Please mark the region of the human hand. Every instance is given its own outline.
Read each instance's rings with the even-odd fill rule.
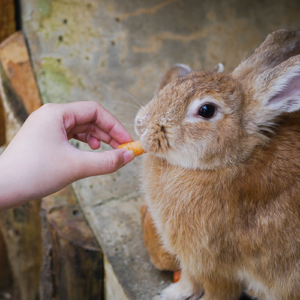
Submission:
[[[81,151],[70,144],[69,139],[74,138],[87,143],[93,149],[99,149],[102,140],[113,148],[117,148],[119,144],[132,141],[131,137],[118,120],[99,104],[95,102],[74,102],[66,104],[46,104],[30,115],[17,134],[0,157],[0,210],[17,206],[27,201],[40,198],[53,193],[79,179],[86,177],[110,173],[115,171],[129,162],[134,158],[133,152],[125,149],[117,149],[103,152]]]

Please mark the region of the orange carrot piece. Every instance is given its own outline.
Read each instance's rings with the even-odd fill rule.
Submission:
[[[131,142],[119,145],[118,148],[119,149],[125,149],[132,150],[134,152],[135,156],[138,156],[144,153],[145,153],[145,151],[142,147],[141,143],[138,139],[138,141]]]
[[[175,283],[179,281],[181,276],[181,270],[177,270],[173,272],[173,282]]]

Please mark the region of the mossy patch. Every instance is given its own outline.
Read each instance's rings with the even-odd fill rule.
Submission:
[[[38,11],[40,14],[42,18],[49,18],[51,16],[52,8],[52,0],[37,0],[36,2],[36,6]]]
[[[51,57],[47,57],[42,59],[41,68],[41,75],[43,86],[41,90],[42,97],[43,103],[62,103],[67,102],[69,96],[70,96],[72,84],[72,80],[67,76],[68,70],[62,66],[62,62],[59,59]]]

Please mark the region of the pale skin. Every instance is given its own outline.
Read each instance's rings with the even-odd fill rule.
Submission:
[[[116,118],[96,102],[74,102],[66,104],[46,104],[30,115],[17,134],[0,157],[0,211],[15,207],[34,199],[39,199],[60,190],[75,181],[86,177],[112,173],[125,165],[134,158],[133,152],[125,149],[116,149],[120,144],[133,141],[131,136]],[[113,149],[109,151],[97,152],[80,150],[71,145],[69,140],[73,138],[88,143],[91,149],[98,149],[102,142],[110,145]]]

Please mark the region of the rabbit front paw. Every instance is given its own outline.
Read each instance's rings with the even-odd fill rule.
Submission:
[[[198,300],[202,297],[203,293],[202,291],[194,292],[188,287],[184,286],[179,282],[170,285],[165,289],[157,296],[152,299],[153,300]]]

